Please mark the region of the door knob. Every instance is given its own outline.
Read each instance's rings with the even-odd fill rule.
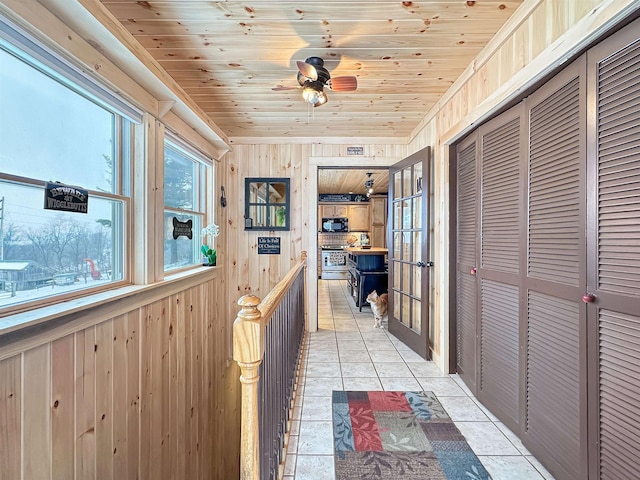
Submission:
[[[416,266],[423,267],[427,266],[426,265],[424,262],[420,261],[419,260],[416,264]]]
[[[596,296],[592,294],[588,293],[587,293],[582,296],[583,303],[591,303],[595,302],[596,298]]]
[[[477,271],[476,268],[472,268],[470,271],[471,276],[472,275],[476,275]]]

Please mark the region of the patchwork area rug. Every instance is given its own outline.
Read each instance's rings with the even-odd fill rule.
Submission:
[[[334,391],[332,401],[336,480],[394,479],[411,480],[489,480],[490,476],[432,392],[372,391]]]

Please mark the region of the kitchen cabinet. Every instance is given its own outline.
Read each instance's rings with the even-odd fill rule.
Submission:
[[[361,231],[368,232],[370,228],[370,205],[368,204],[348,205],[349,231]]]
[[[324,218],[339,217],[348,217],[348,205],[320,205],[320,217]]]
[[[371,208],[371,226],[370,224],[371,246],[385,248],[387,247],[386,241],[387,207],[387,197],[382,195],[378,196],[373,196],[370,198]]]
[[[321,231],[322,227],[322,218],[337,218],[348,217],[348,206],[344,204],[333,204],[329,205],[323,204],[318,204],[318,231]]]

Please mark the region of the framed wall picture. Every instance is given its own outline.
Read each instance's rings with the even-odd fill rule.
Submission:
[[[290,230],[290,178],[279,178],[262,177],[258,178],[245,178],[245,216],[244,220],[245,230],[269,231],[276,230]]]

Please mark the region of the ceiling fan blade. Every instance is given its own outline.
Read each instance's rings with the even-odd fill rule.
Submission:
[[[280,85],[276,87],[273,87],[272,90],[275,91],[292,90],[296,90],[300,88],[297,86],[284,86]]]
[[[314,66],[302,61],[296,61],[297,65],[300,72],[307,78],[313,81],[317,80],[318,76],[317,72]]]
[[[327,87],[334,91],[340,92],[355,91],[357,88],[357,78],[354,76],[341,76],[337,77],[334,77],[329,80]]]

